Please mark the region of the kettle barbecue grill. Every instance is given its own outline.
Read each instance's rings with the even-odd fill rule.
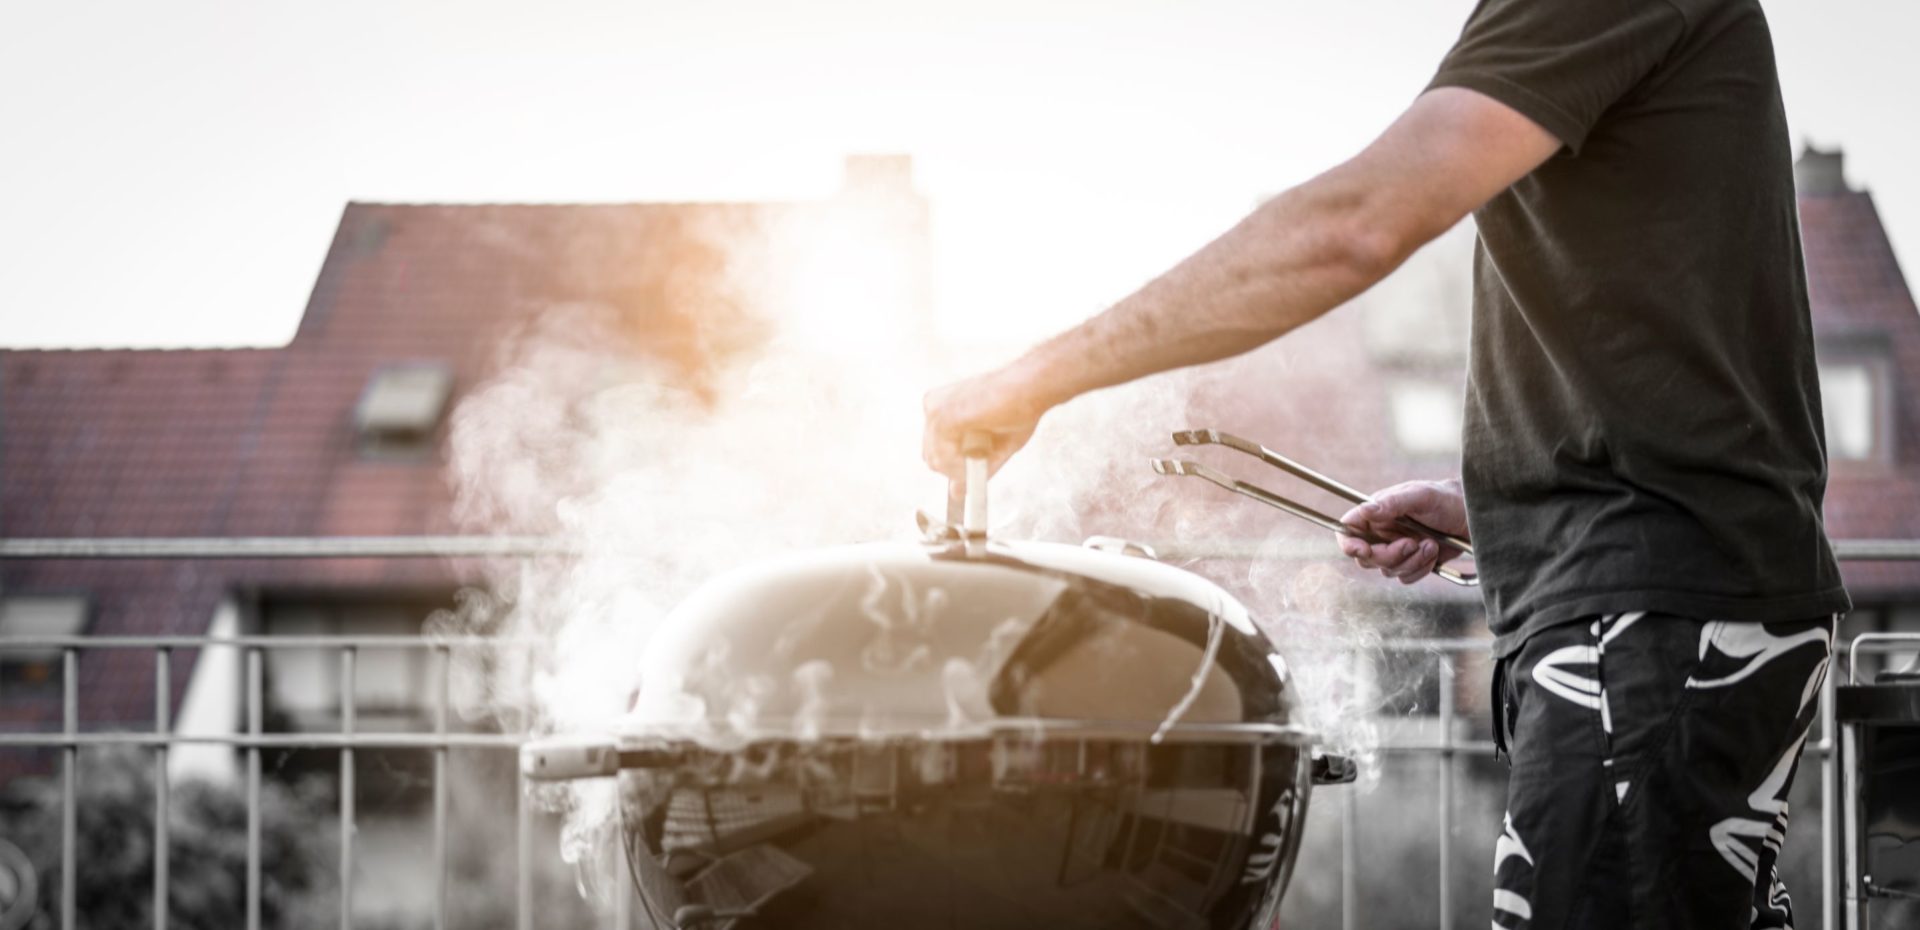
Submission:
[[[531,779],[617,777],[621,833],[645,928],[895,928],[900,927],[1201,930],[1275,926],[1313,786],[1353,780],[1348,759],[1314,752],[1313,734],[1300,724],[1289,668],[1238,601],[1208,580],[1155,560],[1144,548],[1107,543],[1092,547],[986,539],[985,459],[970,456],[966,489],[944,525],[923,519],[923,542],[840,547],[798,554],[717,577],[673,611],[647,650],[634,709],[614,736],[560,737],[523,748],[522,767]]]

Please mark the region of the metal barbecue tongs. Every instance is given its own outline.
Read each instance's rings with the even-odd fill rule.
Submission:
[[[1352,537],[1377,545],[1386,541],[1349,526],[1335,518],[1255,485],[1231,477],[1207,466],[1189,460],[1157,459],[1151,463],[1156,474],[1197,477],[1280,510],[1340,535]],[[1220,445],[1251,456],[1355,504],[1369,503],[1373,499],[1355,489],[1321,474],[1261,445],[1234,435],[1208,429],[1176,431],[1172,435],[1174,443],[1181,446]],[[1474,550],[1467,540],[1403,517],[1398,523],[1411,532],[1471,556]],[[1434,569],[1434,574],[1456,585],[1470,587],[1479,585],[1478,576],[1442,565]]]

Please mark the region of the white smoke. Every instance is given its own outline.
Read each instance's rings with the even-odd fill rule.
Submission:
[[[632,702],[642,657],[662,617],[694,588],[719,572],[795,549],[912,535],[915,508],[938,513],[946,488],[919,463],[922,394],[954,374],[927,367],[925,347],[861,345],[857,356],[783,335],[780,299],[764,301],[772,336],[761,349],[725,359],[692,391],[679,371],[634,353],[617,312],[589,303],[550,308],[502,343],[496,374],[467,394],[453,416],[451,446],[458,519],[469,531],[550,535],[571,546],[576,554],[499,562],[487,571],[491,596],[472,596],[438,624],[448,631],[486,632],[534,644],[530,650],[508,649],[455,670],[468,714],[529,713],[533,732],[613,732]],[[1191,480],[1155,476],[1146,460],[1171,453],[1170,431],[1191,426],[1234,426],[1224,407],[1271,405],[1271,398],[1242,395],[1222,405],[1223,386],[1271,380],[1251,376],[1274,359],[1272,351],[1233,363],[1171,374],[1085,397],[1049,414],[1031,443],[993,482],[994,531],[1006,537],[1075,542],[1097,533],[1182,540],[1270,538],[1276,558],[1192,564],[1245,599],[1290,656],[1310,721],[1337,750],[1366,757],[1377,737],[1369,720],[1385,698],[1368,670],[1380,639],[1403,618],[1358,595],[1358,578],[1346,565],[1281,558],[1303,535],[1290,519]],[[592,864],[608,868],[616,799],[605,780],[570,784],[545,796],[568,820],[562,854],[583,868],[583,887],[612,887],[588,880]],[[803,724],[835,672],[827,666],[802,666],[789,682],[731,682],[732,709],[749,716],[781,688],[798,693]],[[943,592],[923,592],[915,610],[871,609],[881,628],[903,634],[938,613]],[[956,722],[977,716],[981,686],[964,667],[943,669]],[[870,660],[887,665],[918,662],[910,643],[879,638]],[[1194,398],[1210,395],[1211,422],[1193,422]]]
[[[914,509],[941,500],[944,485],[918,464],[919,391],[901,386],[903,376],[886,365],[851,365],[779,347],[719,370],[705,393],[676,386],[672,370],[622,351],[613,314],[589,305],[548,310],[502,347],[499,373],[466,395],[453,416],[451,444],[458,517],[470,531],[551,535],[578,554],[501,562],[487,568],[492,597],[471,596],[436,625],[447,631],[483,631],[533,645],[527,650],[509,648],[456,669],[465,712],[477,717],[517,708],[531,715],[533,732],[611,732],[631,705],[642,655],[661,618],[699,584],[718,572],[793,549],[912,534]],[[546,797],[566,818],[562,855],[580,867],[583,891],[606,889],[615,812],[613,786],[605,781],[572,783]],[[751,714],[766,683],[738,682],[730,706],[734,714]],[[802,669],[796,682],[817,692],[831,670]]]
[[[995,529],[1010,536],[1072,542],[1103,534],[1176,546],[1255,542],[1250,559],[1170,559],[1219,583],[1246,604],[1290,665],[1306,724],[1317,733],[1321,749],[1359,760],[1362,792],[1377,785],[1382,714],[1405,703],[1425,679],[1384,676],[1386,639],[1427,634],[1412,591],[1381,581],[1340,559],[1330,533],[1197,479],[1159,476],[1147,465],[1152,458],[1193,458],[1338,516],[1348,505],[1230,450],[1174,447],[1169,434],[1188,427],[1216,427],[1284,445],[1285,437],[1337,435],[1313,408],[1289,409],[1281,392],[1252,393],[1249,387],[1280,382],[1307,349],[1284,341],[1257,353],[1202,368],[1181,370],[1086,396],[1049,413],[1027,450],[1009,462],[994,483]],[[1373,450],[1321,440],[1313,448],[1285,450],[1313,465],[1374,458]]]

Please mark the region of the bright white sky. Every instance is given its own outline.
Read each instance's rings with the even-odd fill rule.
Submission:
[[[936,288],[944,328],[966,342],[1030,340],[1099,309],[1225,227],[1258,200],[1355,152],[1419,91],[1472,6],[1472,0],[1269,0],[1230,2],[594,2],[67,3],[46,1],[0,6],[0,345],[276,345],[291,337],[345,201],[588,201],[801,198],[828,194],[847,151],[911,151],[935,210]],[[1920,252],[1919,8],[1902,0],[1774,0],[1769,6],[1795,136],[1846,147],[1852,181],[1872,190],[1904,256]]]

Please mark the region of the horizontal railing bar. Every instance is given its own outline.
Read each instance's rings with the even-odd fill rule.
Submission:
[[[1830,541],[1836,557],[1841,560],[1874,561],[1901,561],[1920,560],[1920,540],[1882,539],[1839,539]]]
[[[527,738],[514,734],[388,734],[288,733],[215,735],[159,734],[130,731],[67,734],[56,731],[0,733],[0,748],[54,748],[96,746],[134,746],[157,747],[191,744],[216,745],[237,747],[337,749],[341,748],[510,749],[525,745]],[[1492,755],[1496,751],[1494,742],[1458,740],[1448,743],[1436,739],[1385,740],[1368,748],[1388,753],[1438,755]],[[1811,741],[1804,748],[1809,755],[1823,755],[1826,749]]]
[[[1491,652],[1492,639],[1467,637],[1445,638],[1407,638],[1382,639],[1365,647],[1331,645],[1322,647],[1302,647],[1281,645],[1283,653],[1289,659],[1300,656],[1337,655],[1361,652],[1409,653],[1462,652]],[[1880,641],[1876,639],[1861,643],[1857,650],[1862,653],[1880,653],[1912,651],[1917,647],[1912,643]],[[1844,655],[1853,640],[1843,638],[1835,646],[1835,656]]]
[[[1456,740],[1449,744],[1437,739],[1421,739],[1417,740],[1385,741],[1369,746],[1368,749],[1388,754],[1433,756],[1462,755],[1493,756],[1496,751],[1496,744],[1490,740],[1473,741]],[[1823,756],[1831,749],[1810,741],[1802,748],[1805,754],[1811,756]],[[1434,718],[1414,718],[1419,719],[1438,719]]]
[[[212,735],[161,734],[127,731],[69,734],[56,731],[0,734],[0,749],[129,746],[159,748],[193,744],[268,749],[345,749],[352,748],[517,750],[527,742],[524,736],[509,734],[390,734],[288,733]],[[1497,750],[1493,741],[1414,739],[1410,740],[1385,740],[1367,747],[1383,754],[1432,756],[1464,755],[1493,756]],[[1812,740],[1803,749],[1808,756],[1822,757],[1832,749]]]
[[[425,749],[458,748],[465,749],[516,748],[525,743],[525,737],[514,734],[465,733],[432,734],[357,733],[350,735],[335,733],[194,734],[158,734],[135,731],[73,733],[35,732],[0,732],[0,748],[52,748],[102,746],[137,746],[154,747],[193,744],[256,748],[416,748]]]
[[[1429,740],[1385,741],[1372,745],[1369,749],[1389,754],[1445,756],[1454,755],[1472,755],[1493,756],[1497,746],[1491,741],[1454,740],[1449,743],[1437,739]]]
[[[1293,647],[1285,649],[1285,656],[1303,655],[1346,654],[1371,651],[1424,653],[1431,652],[1467,652],[1490,651],[1494,642],[1488,638],[1459,637],[1447,638],[1406,637],[1382,640],[1365,648],[1331,646],[1325,647]]]
[[[572,541],[548,537],[506,536],[337,536],[329,537],[51,537],[0,539],[0,559],[127,559],[360,558],[430,558],[559,556],[584,554],[586,548]]]
[[[480,635],[436,636],[406,635],[253,635],[226,637],[157,635],[149,636],[0,636],[0,649],[103,648],[163,648],[186,649],[212,647],[267,648],[271,649],[386,648],[536,647],[549,641],[536,637],[492,637]],[[1490,649],[1490,639],[1461,637],[1457,638],[1402,638],[1382,641],[1372,648],[1387,652],[1470,652]],[[1345,654],[1357,650],[1337,647],[1323,648],[1289,648],[1288,655]]]
[[[1309,540],[1273,542],[1254,540],[1224,540],[1219,542],[1187,541],[1146,542],[1161,559],[1212,559],[1238,561],[1329,559],[1346,558],[1332,545]],[[1836,559],[1843,561],[1920,561],[1920,540],[1894,539],[1831,539]]]
[[[185,649],[216,647],[287,649],[317,649],[340,648],[372,649],[387,648],[534,647],[548,641],[537,637],[494,637],[479,635],[430,636],[414,635],[251,635],[227,637],[158,635],[148,636],[103,635],[98,636],[81,635],[77,636],[0,636],[0,649],[97,648],[162,648]]]
[[[427,636],[426,635],[250,635],[227,637],[176,635],[130,636],[126,635],[28,636],[0,636],[0,651],[19,649],[192,649],[214,647],[281,649],[287,650],[353,648],[357,649],[529,648],[550,644],[548,639],[530,636],[498,637],[479,635]],[[1491,639],[1458,636],[1454,638],[1387,638],[1363,649],[1354,647],[1284,647],[1288,657],[1370,651],[1397,653],[1438,652],[1477,652],[1491,650]],[[1876,654],[1914,650],[1913,643],[1870,641],[1860,644],[1858,652]],[[1845,654],[1852,640],[1843,640],[1836,645],[1836,654]]]
[[[448,535],[432,536],[240,537],[48,537],[0,539],[0,559],[182,559],[309,558],[324,559],[369,558],[453,558],[575,556],[591,553],[622,554],[618,546],[587,546],[577,541],[553,537]],[[1148,542],[1163,558],[1244,560],[1326,558],[1342,557],[1332,546],[1305,539],[1273,541],[1249,540]],[[1841,539],[1831,541],[1837,558],[1852,561],[1920,561],[1920,539]]]

